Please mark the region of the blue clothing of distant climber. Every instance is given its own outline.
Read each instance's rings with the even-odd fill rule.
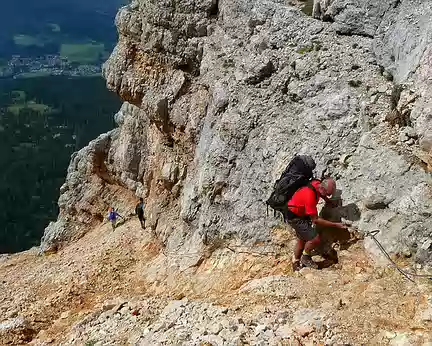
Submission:
[[[108,220],[111,222],[113,230],[115,230],[116,224],[119,217],[121,217],[121,215],[116,212],[115,208],[111,207],[109,210],[108,215]]]

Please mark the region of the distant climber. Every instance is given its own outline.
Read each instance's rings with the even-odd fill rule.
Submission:
[[[114,207],[110,207],[108,213],[108,219],[111,223],[112,225],[112,229],[115,230],[117,223],[117,221],[119,217],[122,218],[122,216],[116,211]]]
[[[325,227],[331,227],[341,229],[348,229],[348,224],[332,222],[324,219],[318,216],[317,205],[321,197],[327,202],[329,202],[328,197],[332,196],[336,190],[336,184],[333,179],[327,178],[321,182],[318,180],[312,180],[307,186],[303,187],[296,191],[288,203],[287,221],[290,225],[295,230],[297,238],[297,243],[294,252],[293,270],[297,270],[301,267],[309,267],[317,269],[318,265],[311,259],[311,251],[317,247],[320,243],[320,236],[317,231],[315,225],[319,225]]]
[[[145,207],[143,198],[140,198],[139,203],[136,205],[135,210],[136,215],[137,215],[141,225],[142,229],[145,229],[145,224],[144,209]]]

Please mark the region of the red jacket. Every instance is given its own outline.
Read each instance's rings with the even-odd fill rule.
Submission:
[[[309,186],[302,187],[294,193],[293,197],[288,202],[288,206],[289,210],[295,214],[300,217],[318,215],[317,206],[320,199],[320,196],[317,189],[320,183],[321,182],[317,180],[315,180],[310,183],[316,190],[316,192]]]

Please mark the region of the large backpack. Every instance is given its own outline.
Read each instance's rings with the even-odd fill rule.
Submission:
[[[316,165],[315,161],[309,156],[305,155],[295,155],[278,180],[275,182],[273,190],[269,198],[266,202],[268,209],[269,205],[274,211],[274,215],[278,212],[282,213],[284,220],[287,220],[288,207],[287,204],[297,190],[305,186],[308,186],[313,178],[313,170],[315,169]]]

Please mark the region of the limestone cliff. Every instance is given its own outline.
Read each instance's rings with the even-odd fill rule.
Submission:
[[[429,345],[432,340],[432,300],[430,282],[421,277],[410,283],[392,268],[377,267],[378,251],[370,239],[356,241],[334,231],[322,233],[332,242],[337,236],[338,261],[320,261],[320,271],[306,268],[294,273],[290,267],[294,236],[288,227],[266,212],[265,202],[276,178],[295,153],[309,153],[318,160],[317,175],[324,171],[336,178],[343,201],[341,208],[320,210],[326,217],[351,219],[363,232],[380,228],[379,240],[395,255],[395,262],[411,271],[432,264],[432,187],[430,174],[432,167],[432,0],[318,0],[305,2],[294,0],[134,0],[117,15],[119,42],[103,69],[108,86],[126,102],[115,117],[118,127],[100,136],[72,157],[65,184],[61,188],[59,219],[46,229],[40,248],[48,257],[34,249],[18,254],[0,256],[0,344],[65,345],[205,345],[222,346],[263,345]],[[144,231],[132,215],[137,197],[145,197],[147,226]],[[114,205],[127,220],[114,230],[105,221],[108,207]]]
[[[117,206],[122,214],[132,210],[134,197],[141,196],[146,199],[146,216],[153,231],[168,253],[195,253],[175,263],[181,269],[196,265],[207,251],[222,244],[253,244],[270,241],[270,231],[279,221],[266,215],[265,201],[277,176],[295,153],[309,153],[319,162],[318,173],[327,168],[327,172],[336,177],[345,205],[358,205],[361,215],[353,219],[362,230],[381,229],[380,239],[390,251],[414,255],[417,262],[431,262],[432,191],[430,178],[432,149],[432,2],[416,0],[351,0],[315,1],[314,17],[307,16],[296,4],[281,0],[187,0],[177,1],[133,0],[131,4],[122,8],[116,19],[119,35],[118,45],[103,68],[108,87],[126,101],[116,117],[118,128],[96,139],[73,157],[59,202],[61,210],[58,221],[48,227],[42,240],[42,250],[46,251],[80,237],[93,226],[101,222],[109,205]]]

